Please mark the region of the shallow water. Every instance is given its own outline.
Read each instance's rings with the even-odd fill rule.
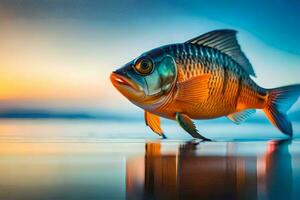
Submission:
[[[1,120],[0,131],[0,199],[12,200],[19,199],[94,199],[273,199],[298,199],[300,195],[300,142],[297,138],[291,141],[285,140],[255,140],[240,137],[238,141],[225,140],[225,137],[217,142],[206,142],[192,141],[180,132],[174,135],[179,137],[163,140],[155,138],[156,136],[144,131],[145,127],[139,122],[134,122],[121,131],[122,123],[106,123],[94,121],[73,121]],[[122,136],[121,134],[129,134],[131,129],[137,131],[130,136]],[[118,133],[116,128],[112,128],[112,134],[107,132],[111,126],[120,128]],[[169,125],[171,130],[176,128]]]

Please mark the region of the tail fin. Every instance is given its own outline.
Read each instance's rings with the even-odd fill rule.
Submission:
[[[269,91],[269,95],[266,106],[265,105],[264,111],[267,117],[273,125],[275,125],[280,131],[289,136],[292,137],[293,133],[293,130],[291,122],[290,122],[286,113],[296,101],[298,98],[300,94],[300,84],[296,84],[294,85],[293,85],[271,89]]]

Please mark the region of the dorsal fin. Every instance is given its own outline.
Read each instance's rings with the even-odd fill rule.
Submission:
[[[236,38],[236,33],[238,32],[234,30],[225,29],[221,30],[217,30],[206,33],[190,40],[184,43],[189,43],[196,44],[212,48],[214,48],[228,55],[229,56],[241,66],[248,74],[253,76],[256,77],[255,73],[251,64],[241,49]]]

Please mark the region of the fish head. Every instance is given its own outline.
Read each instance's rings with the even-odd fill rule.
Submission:
[[[141,107],[154,103],[170,92],[172,88],[175,84],[177,75],[176,64],[173,57],[167,54],[161,49],[156,49],[145,53],[113,72],[111,74],[110,78],[114,87],[128,99],[132,102]]]

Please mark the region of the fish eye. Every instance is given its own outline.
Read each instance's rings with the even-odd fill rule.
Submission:
[[[142,58],[137,60],[134,66],[135,71],[139,74],[144,76],[150,74],[152,72],[153,68],[153,63],[151,59],[147,58]]]

